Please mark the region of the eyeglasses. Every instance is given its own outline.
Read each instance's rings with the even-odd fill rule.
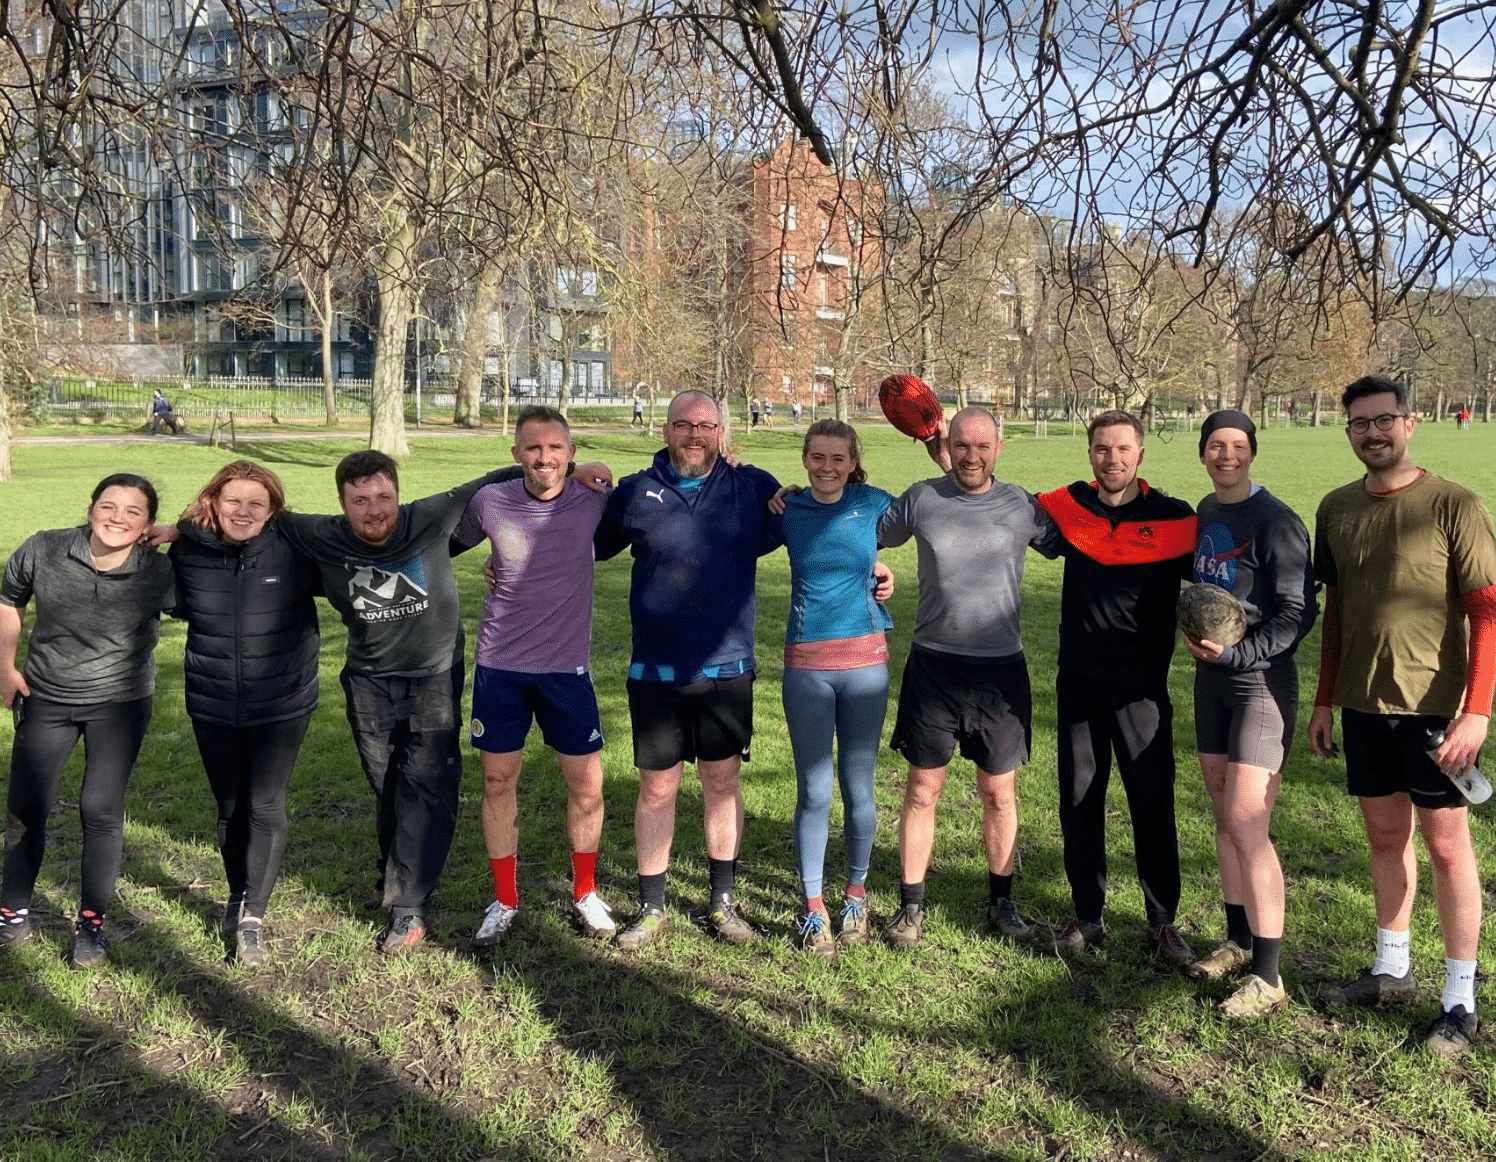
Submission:
[[[690,435],[693,431],[708,435],[715,433],[720,427],[719,423],[711,422],[694,423],[684,420],[677,420],[670,423],[671,430],[680,435]]]
[[[1389,431],[1397,420],[1409,418],[1407,413],[1385,413],[1371,418],[1359,417],[1348,421],[1347,426],[1350,431],[1356,434],[1365,434],[1374,423],[1378,431]]]

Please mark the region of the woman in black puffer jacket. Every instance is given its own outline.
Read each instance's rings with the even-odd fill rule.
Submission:
[[[284,487],[273,471],[241,459],[221,468],[183,513],[170,556],[176,571],[179,607],[188,624],[185,664],[186,705],[218,809],[217,835],[230,889],[224,927],[234,937],[236,961],[252,968],[265,960],[262,919],[280,868],[288,834],[287,793],[294,764],[318,698],[320,637],[313,598],[320,591],[319,570],[285,541],[274,518],[284,507]]]

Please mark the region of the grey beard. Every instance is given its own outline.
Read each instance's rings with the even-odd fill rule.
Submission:
[[[684,465],[672,452],[670,457],[673,469],[683,478],[690,479],[702,478],[709,474],[717,458],[717,455],[711,455],[700,465]]]

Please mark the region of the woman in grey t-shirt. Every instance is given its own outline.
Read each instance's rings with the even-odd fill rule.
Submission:
[[[84,740],[86,757],[79,803],[83,832],[80,905],[71,954],[76,967],[93,967],[105,962],[103,924],[123,859],[124,793],[151,716],[160,612],[176,605],[172,569],[165,556],[139,543],[155,519],[158,501],[154,487],[145,478],[122,472],[105,478],[94,488],[85,526],[34,533],[12,554],[0,583],[0,692],[16,718],[7,801],[11,824],[6,840],[0,902],[0,950],[26,942],[34,933],[29,910],[44,851],[46,819],[56,798],[61,774],[80,737]],[[23,673],[15,663],[26,606],[35,608]]]

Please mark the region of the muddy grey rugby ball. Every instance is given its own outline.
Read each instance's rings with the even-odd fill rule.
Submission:
[[[1185,589],[1178,600],[1176,614],[1179,625],[1186,635],[1194,641],[1209,641],[1225,646],[1236,645],[1246,634],[1246,616],[1241,604],[1234,596],[1218,586],[1207,583],[1197,583]]]

